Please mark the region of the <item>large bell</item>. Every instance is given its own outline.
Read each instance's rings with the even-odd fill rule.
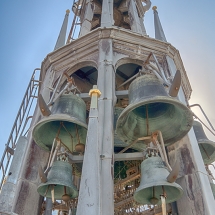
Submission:
[[[215,142],[212,141],[207,138],[206,134],[205,134],[201,123],[197,121],[194,121],[193,123],[193,127],[197,141],[199,145],[200,150],[203,160],[205,164],[210,164],[215,161]]]
[[[71,152],[74,151],[75,145],[79,143],[85,144],[86,138],[87,129],[86,118],[86,107],[85,103],[82,99],[77,96],[73,94],[66,94],[58,98],[55,102],[51,110],[52,114],[47,117],[45,117],[36,124],[33,130],[33,138],[38,145],[45,150],[51,150],[52,145],[54,138],[58,137],[63,143]]]
[[[156,156],[157,157],[150,157],[144,160],[141,165],[141,180],[140,185],[135,192],[134,197],[135,200],[139,203],[144,205],[145,204],[157,204],[157,205],[161,204],[160,200],[160,196],[164,194],[165,191],[166,197],[166,203],[170,203],[175,201],[180,198],[183,193],[181,186],[174,182],[170,184],[167,180],[169,173],[169,172],[164,164],[164,163],[160,157]]]
[[[52,166],[51,169],[48,174],[46,183],[42,183],[39,185],[37,190],[40,195],[45,196],[48,198],[52,198],[51,192],[53,188],[54,190],[54,199],[56,200],[60,200],[68,196],[69,198],[73,198],[77,197],[78,193],[77,188],[73,185],[72,166],[68,163],[64,161],[55,161]]]
[[[132,82],[129,87],[129,104],[123,111],[120,115],[116,127],[116,131],[119,138],[125,143],[129,144],[138,138],[150,135],[153,131],[159,130],[162,132],[163,138],[166,145],[172,144],[184,137],[188,132],[192,126],[193,118],[192,112],[183,104],[176,99],[169,96],[166,91],[163,83],[153,74],[147,74],[139,77]]]
[[[124,109],[124,108],[119,107],[115,107],[114,112],[114,146],[115,150],[117,148],[121,148],[121,149],[125,148],[128,144],[122,141],[118,136],[115,129],[116,129],[116,124],[118,119],[120,115]],[[131,148],[136,150],[137,151],[143,151],[146,147],[146,143],[145,145],[143,141],[138,141],[138,142],[132,145]],[[126,152],[128,152],[127,149]]]

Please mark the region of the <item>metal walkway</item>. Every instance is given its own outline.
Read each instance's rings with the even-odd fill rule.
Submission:
[[[28,132],[28,129],[26,132],[26,125],[30,124],[29,120],[31,120],[32,116],[30,116],[31,112],[36,104],[39,86],[39,80],[36,81],[36,77],[38,77],[37,79],[39,79],[40,72],[40,68],[36,68],[33,72],[33,73],[24,96],[14,123],[10,134],[3,153],[0,164],[0,175],[1,179],[0,184],[0,191],[8,173],[8,172],[13,155],[16,148],[16,144],[18,139],[21,135],[25,136]]]

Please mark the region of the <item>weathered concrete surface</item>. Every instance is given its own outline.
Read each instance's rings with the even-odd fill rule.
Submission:
[[[142,35],[145,35],[145,31],[143,32],[140,16],[139,18],[138,13],[135,1],[134,0],[130,0],[128,3],[128,12],[130,20],[130,24],[131,28],[132,31],[138,33]]]
[[[98,140],[98,113],[97,109],[91,109],[90,111],[88,129],[86,144],[85,148],[84,159],[82,168],[82,172],[79,195],[78,202],[77,211],[77,215],[87,214],[91,215],[100,214],[100,177],[101,179],[99,168],[100,170],[100,150]]]
[[[110,1],[103,1],[102,6],[101,22],[101,27],[110,27],[112,26],[114,22],[113,17],[113,0],[108,0]]]
[[[115,104],[116,99],[115,94],[115,76],[112,63],[113,54],[112,45],[112,40],[108,39],[103,39],[99,41],[98,80],[97,79],[98,88],[101,92],[101,96],[98,100],[98,110],[92,108],[90,111],[87,140],[82,172],[82,177],[79,194],[79,200],[77,210],[77,215],[89,214],[90,215],[109,215],[114,214],[113,181],[113,107]]]
[[[43,168],[46,166],[49,154],[49,152],[43,150],[38,147],[35,143],[32,138],[32,128],[41,118],[41,113],[39,108],[37,104],[30,127],[30,130],[27,138],[28,142],[23,163],[21,169],[17,183],[13,205],[12,212],[19,215],[39,214],[41,207],[41,203],[42,197],[38,194],[37,189],[38,185],[40,181],[38,173],[38,168],[40,164]],[[41,93],[46,101],[48,101],[50,95],[50,91],[47,86],[51,86],[50,85],[52,78],[52,74],[51,70],[48,70],[47,74],[43,83],[41,87]]]
[[[14,198],[16,190],[17,183],[21,169],[27,145],[27,138],[21,136],[18,141],[16,145],[16,149],[11,164],[9,171],[9,175],[7,177],[6,182],[3,186],[1,191],[0,200],[0,214],[7,213],[11,213],[12,205],[13,207]]]
[[[48,155],[47,157],[48,152],[42,151],[32,140],[32,142],[28,144],[30,145],[29,149],[27,152],[27,154],[24,165],[23,164],[21,175],[18,181],[14,202],[12,210],[15,213],[19,214],[19,215],[38,214],[40,210],[41,204],[41,198],[39,194],[37,192],[37,188],[40,181],[38,174],[38,168],[40,164],[43,168],[44,167],[47,161]]]
[[[90,32],[92,24],[91,24],[93,17],[94,4],[89,0],[87,0],[85,5],[84,12],[84,19],[83,19],[81,27],[79,37],[80,35],[80,37],[85,35]]]
[[[97,81],[98,88],[102,93],[99,99],[98,105],[99,117],[99,132],[98,130],[101,153],[101,167],[100,171],[101,177],[101,188],[100,192],[101,204],[101,215],[114,215],[114,199],[113,195],[114,191],[113,182],[114,173],[113,168],[113,150],[114,140],[113,133],[114,135],[113,126],[113,121],[114,113],[113,108],[116,102],[115,91],[115,75],[112,63],[113,63],[113,45],[111,39],[102,39],[99,43],[99,54],[98,73],[98,83]]]
[[[184,194],[181,199],[177,201],[178,214],[181,215],[187,214],[192,215],[215,215],[215,209],[214,205],[215,203],[210,185],[209,180],[203,161],[197,141],[192,127],[188,134],[181,140],[171,146],[168,147],[168,153],[171,165],[172,163],[172,166],[177,158],[180,162],[181,167],[177,181],[181,185],[184,190]],[[167,56],[166,58],[170,72],[173,77],[177,69],[181,70],[183,64],[179,66],[179,62]],[[185,86],[179,90],[178,99],[187,106],[188,93],[189,89],[189,81]],[[183,78],[187,78],[185,72],[182,76]]]
[[[214,205],[215,202],[213,197],[208,178],[199,149],[197,141],[193,137],[193,130],[191,129],[187,136],[173,145],[168,147],[168,155],[172,166],[177,158],[180,162],[180,169],[178,178],[176,182],[181,185],[184,191],[183,195],[177,202],[178,214],[181,215],[187,214],[192,215],[211,215],[215,214],[215,210]]]

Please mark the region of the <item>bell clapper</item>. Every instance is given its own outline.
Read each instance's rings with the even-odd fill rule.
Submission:
[[[62,199],[66,204],[67,207],[68,205],[68,201],[70,200],[70,196],[66,193],[66,186],[64,186],[64,196],[63,194]]]
[[[151,204],[156,205],[158,202],[158,200],[155,196],[155,187],[153,185],[153,196],[150,200]]]
[[[77,153],[78,151],[79,155],[83,155],[85,149],[85,145],[84,144],[80,142],[80,139],[77,126],[76,124],[76,135],[78,139],[78,144],[76,144],[75,149]]]

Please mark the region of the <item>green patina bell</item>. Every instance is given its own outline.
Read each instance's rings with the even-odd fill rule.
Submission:
[[[210,183],[212,191],[214,197],[215,199],[215,184],[214,183]]]
[[[184,137],[188,132],[192,126],[193,118],[192,112],[182,103],[178,100],[169,96],[161,80],[158,79],[155,75],[151,74],[147,74],[139,77],[132,82],[129,87],[129,105],[123,110],[118,119],[116,127],[116,132],[119,138],[125,143],[129,144],[138,138],[150,135],[153,131],[159,130],[162,132],[163,138],[166,145],[172,144]]]
[[[118,136],[115,129],[116,129],[116,124],[118,119],[120,115],[124,109],[125,108],[115,107],[114,112],[114,147],[117,148],[122,148],[122,149],[126,147],[128,144],[122,141]],[[138,141],[138,142],[132,145],[131,148],[136,150],[137,151],[143,151],[146,147],[146,143],[145,145],[143,141]]]
[[[193,123],[193,127],[196,138],[199,145],[200,150],[203,160],[205,164],[210,164],[214,162],[215,160],[215,142],[212,141],[207,138],[206,134],[205,134],[201,123],[197,121],[194,121]]]
[[[37,191],[41,196],[45,196],[48,198],[52,198],[51,191],[53,188],[54,190],[54,199],[57,200],[67,200],[71,198],[75,198],[79,195],[78,194],[77,188],[73,185],[72,166],[68,163],[64,161],[55,161],[52,166],[51,169],[48,174],[46,183],[41,183],[38,187]]]
[[[75,147],[79,142],[85,144],[86,140],[87,129],[86,118],[86,107],[85,103],[82,99],[75,95],[71,93],[72,94],[67,94],[63,95],[56,100],[51,110],[52,114],[47,117],[45,117],[36,124],[33,130],[33,138],[37,145],[39,145],[42,149],[47,150],[51,150],[52,145],[54,138],[58,137],[62,142],[71,152],[74,151]]]
[[[157,157],[150,157],[144,160],[141,165],[141,180],[140,185],[135,192],[134,197],[135,201],[136,201],[141,204],[157,204],[157,205],[161,204],[160,197],[165,191],[166,197],[166,203],[170,203],[175,201],[181,197],[183,193],[183,188],[182,190],[181,186],[174,182],[170,184],[167,180],[169,173],[169,172],[164,163],[160,157],[156,156]]]

